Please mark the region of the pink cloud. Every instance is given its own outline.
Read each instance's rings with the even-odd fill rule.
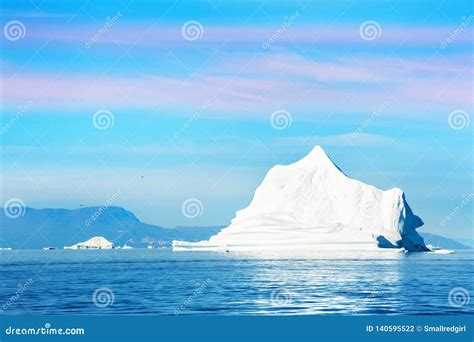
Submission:
[[[456,108],[468,107],[471,100],[470,70],[460,65],[445,65],[441,59],[424,63],[419,60],[340,58],[331,62],[306,59],[300,56],[279,54],[253,58],[233,58],[211,68],[205,72],[181,78],[159,75],[137,76],[118,76],[68,75],[57,78],[54,74],[42,73],[29,73],[6,77],[2,94],[4,103],[15,107],[31,100],[35,106],[54,109],[105,108],[148,108],[183,110],[190,113],[201,109],[205,114],[222,115],[233,113],[240,115],[253,115],[283,108],[290,110],[345,112],[365,111],[387,100],[393,105],[387,107],[387,114],[403,110],[415,111],[435,107]]]
[[[208,26],[202,21],[203,33],[201,38],[191,42],[182,38],[181,24],[162,26],[122,23],[120,18],[117,22],[100,35],[97,44],[114,42],[123,44],[144,45],[171,45],[193,46],[210,43],[250,44],[267,45],[277,45],[281,43],[301,44],[306,43],[323,44],[351,43],[372,46],[379,44],[411,45],[430,44],[440,44],[450,36],[457,27],[405,27],[385,25],[380,22],[380,35],[372,41],[368,41],[362,38],[359,29],[359,25],[347,26],[310,26],[298,24],[298,22],[279,32],[280,27],[247,26],[243,27],[231,26]],[[28,39],[66,41],[88,42],[102,29],[103,25],[80,27],[71,24],[71,26],[65,26],[43,25],[39,27],[33,27],[29,30]],[[465,28],[461,34],[457,35],[454,43],[470,43],[472,28]]]

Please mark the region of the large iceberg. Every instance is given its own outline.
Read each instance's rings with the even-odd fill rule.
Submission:
[[[316,146],[309,154],[302,159],[290,165],[277,165],[270,170],[257,190],[249,206],[237,212],[230,225],[206,241],[195,242],[173,241],[173,249],[177,251],[188,250],[225,251],[251,251],[308,248],[312,250],[379,250],[383,248],[396,248],[411,251],[428,251],[423,239],[415,230],[424,224],[421,219],[412,212],[401,189],[395,188],[385,191],[346,176],[332,161],[320,146]]]

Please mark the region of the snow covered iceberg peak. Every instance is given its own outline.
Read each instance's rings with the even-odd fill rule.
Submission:
[[[332,161],[320,146],[316,146],[309,154],[297,162],[287,165],[277,165],[270,169],[257,189],[249,206],[237,212],[230,225],[206,241],[192,243],[181,241],[173,241],[174,250],[214,250],[247,251],[267,249],[283,249],[308,248],[315,250],[370,250],[384,248],[404,248],[410,251],[426,251],[427,249],[422,238],[415,230],[423,224],[421,219],[412,212],[401,189],[396,188],[385,191],[350,178],[343,173]]]

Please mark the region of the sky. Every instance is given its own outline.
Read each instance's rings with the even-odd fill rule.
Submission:
[[[472,97],[472,44],[474,19],[471,1],[354,1],[158,1],[1,1],[0,23],[2,27],[0,64],[1,80],[1,203],[17,198],[28,207],[41,208],[117,205],[133,211],[142,221],[163,226],[192,225],[227,225],[237,211],[247,206],[266,172],[274,165],[292,163],[305,155],[316,145],[321,145],[332,159],[349,176],[384,189],[402,187],[413,210],[426,222],[421,230],[456,238],[472,238]],[[198,213],[188,214],[183,208],[191,200],[197,203]]]

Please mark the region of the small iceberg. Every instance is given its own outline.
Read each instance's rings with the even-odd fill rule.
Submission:
[[[64,249],[110,249],[114,248],[113,243],[109,241],[103,237],[99,236],[96,236],[84,242],[81,242],[71,246],[65,246]]]
[[[43,250],[55,250],[58,248],[54,247],[43,247]]]
[[[453,250],[443,249],[439,247],[434,246],[430,244],[428,244],[427,247],[428,248],[430,253],[441,254],[454,254],[455,252]]]
[[[126,245],[128,244],[123,244],[125,245],[121,247],[121,249],[130,250],[128,249],[133,249],[133,247]]]
[[[454,250],[440,249],[438,250],[432,251],[429,253],[442,254],[453,254],[455,253]]]

